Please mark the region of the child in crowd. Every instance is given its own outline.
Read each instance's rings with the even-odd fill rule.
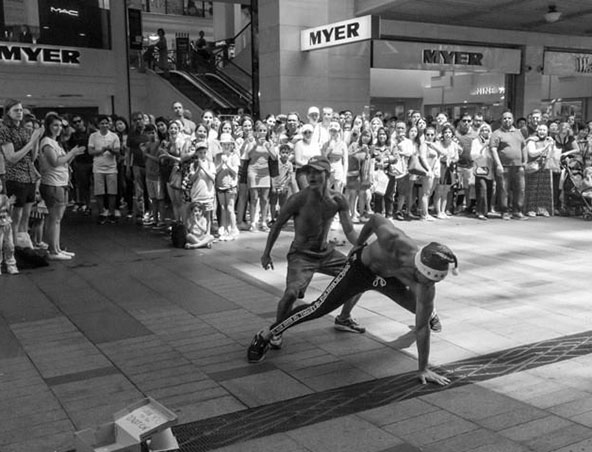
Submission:
[[[240,157],[235,151],[235,141],[229,133],[221,133],[220,140],[221,152],[217,156],[217,162],[215,183],[218,201],[220,206],[219,231],[219,236],[222,241],[237,239],[239,233],[236,222],[235,203],[237,195],[238,175],[238,171],[240,164]]]
[[[292,144],[286,143],[280,146],[279,151],[280,155],[278,165],[280,174],[272,179],[272,188],[270,194],[270,206],[271,222],[274,223],[278,213],[278,202],[279,204],[279,209],[281,209],[289,196],[291,183],[294,171],[290,159],[292,152]]]
[[[162,228],[166,227],[165,220],[164,185],[161,180],[160,161],[160,144],[158,140],[156,126],[152,124],[145,125],[144,133],[149,137],[149,141],[140,145],[142,151],[145,159],[146,184],[148,195],[150,199],[152,209],[153,225],[157,228]]]
[[[40,249],[48,249],[48,244],[43,241],[43,233],[45,224],[45,220],[48,215],[48,209],[38,189],[36,190],[35,201],[32,207],[29,223],[31,238],[34,247]]]
[[[207,236],[211,231],[212,213],[214,209],[215,199],[216,194],[215,189],[216,168],[214,163],[208,159],[207,153],[208,149],[207,143],[203,142],[196,143],[196,158],[191,165],[190,172],[190,181],[191,185],[190,192],[191,203],[198,203],[202,205],[204,216],[207,222]]]
[[[204,215],[204,208],[200,203],[192,202],[190,206],[191,213],[188,217],[187,226],[187,231],[185,248],[188,249],[207,248],[211,248],[211,244],[214,240],[213,236],[209,234],[207,220]]]
[[[13,275],[19,273],[14,255],[14,246],[12,229],[11,225],[12,221],[11,216],[11,209],[16,199],[14,195],[9,198],[8,196],[4,194],[4,189],[2,184],[2,180],[0,177],[0,265],[4,262],[7,273]]]

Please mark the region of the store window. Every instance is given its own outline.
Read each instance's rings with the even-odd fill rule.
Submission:
[[[110,0],[0,0],[0,40],[7,42],[16,42],[38,44],[45,44],[74,47],[109,49],[111,45],[110,40]]]
[[[465,112],[472,114],[481,113],[488,122],[497,119],[509,103],[508,75],[520,73],[520,50],[510,49],[396,41],[373,41],[373,66],[371,70],[371,103],[382,111],[393,113],[398,117],[397,111],[419,110],[424,116],[434,118],[439,112],[444,112],[452,119],[458,118]]]
[[[177,15],[186,15],[200,17],[212,17],[212,2],[191,0],[141,0],[142,10],[146,12],[153,13]]]
[[[542,81],[541,105],[543,111],[550,119],[565,120],[570,116],[574,116],[576,122],[586,122],[592,114],[592,53],[572,52],[563,52],[545,51]]]

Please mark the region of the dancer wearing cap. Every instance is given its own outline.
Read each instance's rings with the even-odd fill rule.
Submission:
[[[450,264],[454,265],[452,273],[456,273],[457,261],[456,257],[449,248],[441,244],[434,242],[420,249],[411,238],[382,216],[372,215],[361,231],[357,240],[357,245],[353,248],[345,265],[317,300],[311,304],[296,307],[282,320],[257,333],[248,350],[248,362],[258,362],[264,357],[269,347],[269,341],[272,336],[281,334],[287,329],[305,321],[321,317],[340,306],[345,300],[353,296],[358,298],[364,291],[375,290],[387,296],[404,308],[415,314],[415,332],[417,340],[419,369],[418,378],[424,384],[429,381],[444,385],[450,383],[449,379],[436,373],[428,368],[430,344],[430,330],[437,329],[440,323],[434,310],[435,284],[444,279],[448,272]],[[366,246],[366,242],[372,234],[376,234],[376,240]]]
[[[265,249],[261,258],[263,269],[273,269],[273,262],[270,254],[283,226],[292,218],[294,222],[294,238],[287,256],[288,266],[285,291],[278,304],[277,313],[277,322],[284,321],[296,300],[303,297],[314,273],[321,273],[336,277],[348,259],[344,254],[334,249],[332,244],[326,241],[334,216],[338,215],[344,232],[349,242],[356,245],[358,238],[349,215],[349,207],[345,198],[340,192],[330,189],[328,183],[332,165],[326,157],[314,156],[309,159],[303,170],[306,174],[308,186],[290,197],[281,209],[269,233]],[[366,331],[349,315],[360,295],[348,299],[344,298],[340,303],[343,307],[341,314],[335,318],[335,328],[341,331],[360,333]],[[281,336],[279,332],[271,338],[271,347],[281,348]]]

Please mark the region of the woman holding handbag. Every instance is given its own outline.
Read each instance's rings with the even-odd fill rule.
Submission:
[[[442,219],[446,219],[450,216],[446,213],[447,201],[452,185],[457,184],[456,164],[459,158],[459,154],[461,150],[460,145],[453,140],[454,134],[454,130],[453,126],[449,124],[444,124],[441,130],[441,138],[439,142],[435,143],[433,147],[440,155],[440,177],[435,189],[434,205],[437,218]]]
[[[540,124],[537,128],[536,135],[527,139],[527,148],[528,160],[525,167],[525,210],[529,217],[542,216],[548,217],[554,211],[553,200],[553,182],[551,170],[547,168],[547,161],[551,156],[554,151],[555,145],[555,140],[548,136],[548,129],[546,125]]]

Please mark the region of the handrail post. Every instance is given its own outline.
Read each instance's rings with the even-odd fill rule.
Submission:
[[[250,10],[251,8],[251,43],[252,65],[252,116],[258,119],[260,115],[259,88],[259,35],[258,0],[251,0]]]

